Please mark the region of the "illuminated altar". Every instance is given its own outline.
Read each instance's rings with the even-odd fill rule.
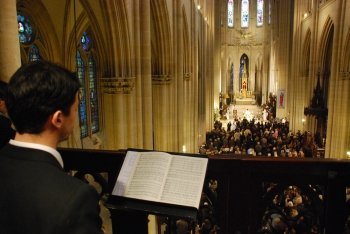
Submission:
[[[246,64],[244,64],[242,74],[241,82],[241,86],[239,92],[235,92],[234,98],[237,105],[244,104],[244,105],[251,104],[255,104],[256,102],[254,92],[251,90],[250,89],[248,83],[248,75],[247,71]]]

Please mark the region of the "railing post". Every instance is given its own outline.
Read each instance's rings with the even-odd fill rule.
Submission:
[[[345,218],[346,210],[346,187],[343,179],[338,172],[334,171],[328,171],[328,180],[325,201],[325,233],[330,234],[343,233],[345,227],[344,225],[346,217]]]
[[[111,217],[113,234],[148,234],[148,216],[146,213],[130,212],[126,212],[115,209],[109,209],[111,214]]]

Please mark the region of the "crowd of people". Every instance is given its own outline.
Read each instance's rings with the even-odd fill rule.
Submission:
[[[236,119],[232,122],[228,121],[226,128],[222,127],[222,122],[218,121],[214,122],[214,129],[206,133],[206,142],[199,148],[199,153],[204,154],[230,154],[243,155],[280,157],[323,157],[318,149],[323,149],[325,140],[318,133],[314,134],[308,131],[303,132],[299,131],[294,132],[289,130],[289,122],[285,119],[280,120],[275,118],[267,121],[258,121],[254,118],[249,121],[243,117],[243,119]]]
[[[322,220],[322,196],[323,192],[319,186],[309,186],[301,188],[296,186],[291,186],[285,187],[281,184],[271,184],[268,185],[268,189],[274,194],[273,199],[267,207],[262,219],[262,227],[256,232],[260,234],[281,233],[289,234],[304,233],[316,234],[322,232],[323,221]]]

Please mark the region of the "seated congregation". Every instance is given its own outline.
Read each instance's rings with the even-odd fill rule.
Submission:
[[[299,130],[296,132],[290,131],[288,121],[281,121],[275,118],[266,122],[256,121],[253,117],[250,121],[245,118],[240,120],[236,118],[232,123],[228,121],[226,129],[222,127],[222,122],[218,121],[214,122],[214,129],[206,133],[206,142],[199,148],[199,153],[204,154],[232,154],[243,155],[277,157],[322,157],[322,148],[324,148],[324,141],[318,133],[314,135],[308,131],[303,132]]]

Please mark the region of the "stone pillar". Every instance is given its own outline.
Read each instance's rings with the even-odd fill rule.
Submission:
[[[184,84],[183,78],[184,66],[183,62],[184,56],[184,51],[183,53],[184,47],[183,40],[175,40],[174,43],[174,47],[177,52],[175,55],[176,66],[175,71],[176,75],[176,79],[174,79],[174,83],[176,84],[177,98],[176,100],[177,116],[175,116],[178,128],[177,127],[178,136],[177,140],[178,144],[175,146],[178,152],[183,152],[182,147],[188,143],[186,136],[185,138],[186,133],[185,129],[187,119],[185,117],[187,113],[188,109],[185,96],[186,94],[184,88],[185,82]],[[183,38],[183,29],[184,31],[183,25],[184,19],[182,15],[181,5],[181,1],[176,1],[176,6],[174,3],[174,7],[176,14],[176,38]],[[189,146],[185,146],[188,148]]]
[[[142,25],[140,33],[141,43],[140,51],[141,59],[141,71],[142,95],[143,121],[143,148],[148,149],[153,149],[153,122],[152,89],[151,64],[151,13],[150,0],[143,0],[139,1],[140,5],[140,24],[142,21]]]
[[[20,46],[18,36],[18,25],[17,21],[16,0],[10,0],[6,1],[2,1],[1,5],[0,14],[0,79],[8,82],[10,78],[15,71],[19,68],[21,64],[20,53]]]
[[[292,24],[291,20],[292,8],[293,3],[289,1],[280,1],[278,11],[282,13],[279,17],[278,31],[278,38],[277,44],[278,48],[277,57],[277,69],[278,67],[277,76],[277,83],[272,85],[276,85],[276,90],[277,98],[279,95],[279,91],[285,91],[285,96],[284,107],[280,107],[277,104],[276,113],[276,117],[282,118],[287,116],[287,112],[288,104],[287,105],[289,93],[288,86],[288,76],[290,68],[290,50],[286,50],[291,42],[291,34],[289,28]]]

